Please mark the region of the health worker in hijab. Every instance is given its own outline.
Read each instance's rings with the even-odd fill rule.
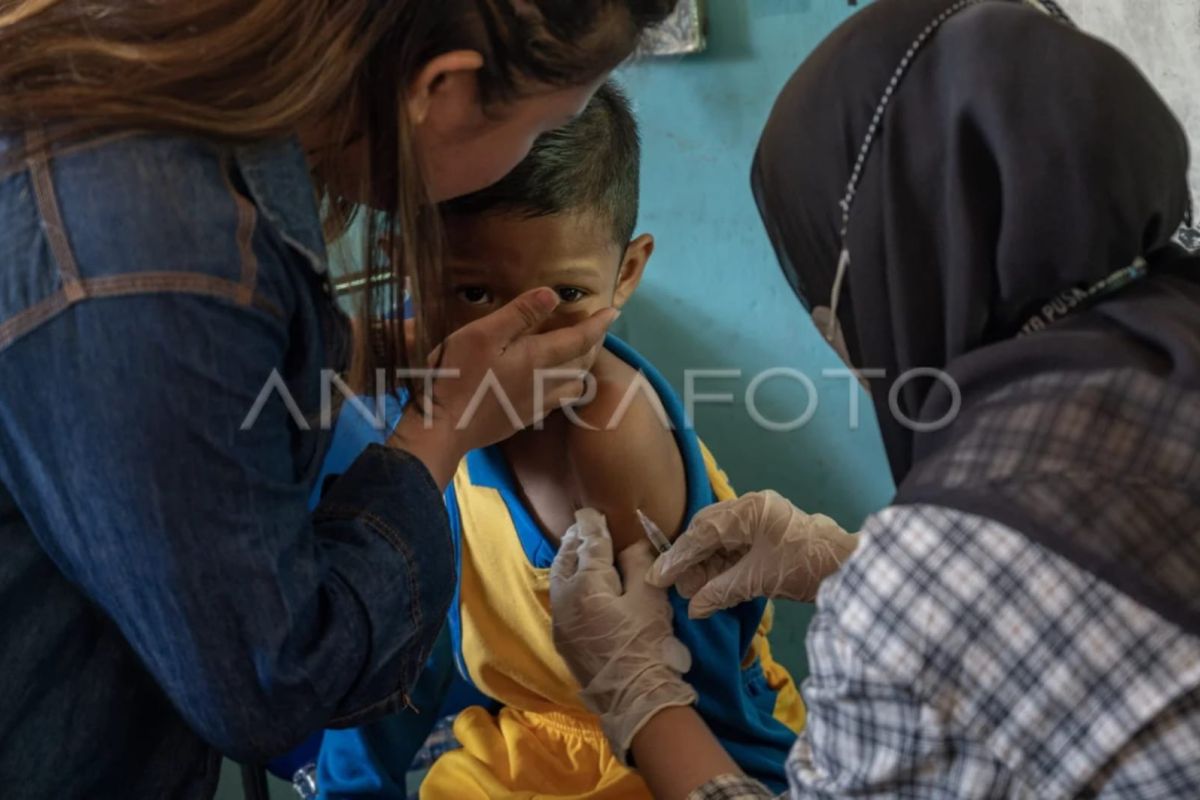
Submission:
[[[639,729],[630,753],[659,798],[755,798],[769,795],[742,775],[691,708],[686,680],[662,654],[674,650],[666,594],[645,592],[643,581],[689,595],[694,617],[761,595],[818,601],[808,640],[811,674],[804,687],[809,722],[789,761],[793,798],[1200,797],[1200,517],[1200,260],[1172,242],[1189,213],[1187,143],[1180,124],[1139,71],[1122,54],[1075,28],[1053,3],[993,0],[877,0],[836,31],[813,53],[784,89],[762,138],[753,169],[754,191],[785,274],[806,309],[854,367],[866,370],[899,493],[855,538],[769,494],[755,494],[702,513],[667,554],[616,570],[604,528],[572,528],[551,574],[556,641],[594,710],[606,720],[637,714],[639,696],[674,694],[675,706],[619,726]],[[912,381],[913,370],[939,378]]]

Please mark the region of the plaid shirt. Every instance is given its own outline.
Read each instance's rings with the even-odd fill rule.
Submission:
[[[809,724],[789,759],[793,798],[876,797],[887,798],[1098,797],[1129,799],[1200,797],[1200,642],[1076,566],[993,521],[930,505],[889,508],[869,521],[855,556],[822,587],[808,641],[812,673],[804,688]],[[744,800],[771,797],[762,787],[738,776],[723,776],[693,793],[692,800]]]

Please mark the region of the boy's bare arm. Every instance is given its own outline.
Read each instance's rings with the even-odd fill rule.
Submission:
[[[577,414],[597,431],[572,425],[568,437],[568,455],[573,468],[576,499],[580,506],[595,508],[605,514],[617,552],[646,539],[636,513],[640,508],[672,539],[678,534],[686,507],[686,485],[683,463],[672,431],[662,423],[661,408],[643,391],[633,392],[633,399],[623,415],[616,414],[629,392],[628,382],[602,379],[599,384],[597,398]]]

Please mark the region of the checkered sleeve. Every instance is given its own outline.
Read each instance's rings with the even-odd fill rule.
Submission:
[[[948,725],[945,716],[925,702],[906,685],[869,658],[839,628],[835,614],[824,611],[817,615],[809,630],[810,677],[804,687],[809,724],[790,755],[788,766],[795,798],[965,798],[1021,796],[1008,770],[991,753]]]
[[[929,505],[891,508],[869,521],[854,557],[822,587],[809,637],[811,675],[804,688],[809,724],[789,759],[793,798],[873,797],[942,798],[1105,796],[1128,798],[1200,796],[1200,765],[1186,754],[1200,752],[1200,642],[1088,573],[996,522]]]
[[[771,800],[775,796],[760,783],[744,775],[736,774],[728,774],[719,776],[694,791],[688,796],[688,800]]]
[[[1196,689],[1161,715],[1141,732],[1094,778],[1085,794],[1106,800],[1122,800],[1126,798],[1167,798],[1200,797],[1200,689]]]

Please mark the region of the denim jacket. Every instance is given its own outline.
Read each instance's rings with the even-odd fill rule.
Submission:
[[[6,798],[201,798],[214,794],[220,753],[248,762],[276,755],[325,725],[348,725],[396,710],[417,679],[445,617],[456,578],[441,493],[419,461],[396,450],[373,446],[328,488],[314,514],[306,508],[330,436],[320,423],[324,379],[338,364],[347,328],[330,295],[318,208],[303,154],[295,140],[234,149],[184,137],[130,136],[28,162],[0,179],[0,795]]]

